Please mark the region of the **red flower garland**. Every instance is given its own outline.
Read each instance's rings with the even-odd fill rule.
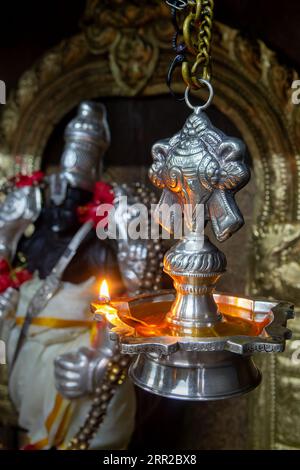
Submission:
[[[26,268],[22,267],[18,267],[14,269],[10,267],[10,266],[6,259],[0,257],[0,294],[10,287],[17,289],[25,282],[31,279],[32,275]]]
[[[44,173],[40,171],[36,171],[30,175],[25,175],[20,173],[11,178],[10,181],[11,182],[18,188],[29,186],[33,186],[39,184],[44,177]]]
[[[92,201],[85,205],[77,208],[77,213],[80,223],[84,223],[90,220],[94,221],[94,226],[96,227],[98,223],[102,221],[106,216],[98,216],[96,212],[98,208],[101,204],[113,204],[114,199],[114,195],[112,186],[106,183],[102,182],[96,182],[94,189],[93,197]]]

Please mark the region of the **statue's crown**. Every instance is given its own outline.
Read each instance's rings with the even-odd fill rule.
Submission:
[[[99,147],[108,147],[110,140],[110,134],[108,126],[105,106],[100,103],[89,101],[85,101],[80,104],[76,117],[70,121],[65,130],[65,138],[66,142],[86,142]]]
[[[107,119],[105,106],[101,103],[85,101],[80,104],[76,117],[70,121],[65,130],[65,148],[61,160],[61,174],[68,182],[71,186],[88,190],[92,190],[95,183],[99,177],[100,162],[110,143],[110,133]]]

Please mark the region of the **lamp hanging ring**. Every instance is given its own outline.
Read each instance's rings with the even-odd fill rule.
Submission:
[[[185,0],[166,0],[166,4],[171,7],[177,10],[184,10],[182,9],[186,8],[188,2]]]
[[[210,82],[204,79],[199,78],[198,81],[203,84],[206,85],[209,91],[209,96],[207,100],[203,105],[197,106],[192,105],[189,98],[189,94],[191,87],[188,85],[185,91],[184,98],[187,106],[191,109],[197,114],[198,114],[209,107],[213,99],[214,95],[214,91],[212,86]]]

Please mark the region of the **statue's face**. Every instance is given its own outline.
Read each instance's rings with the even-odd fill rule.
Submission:
[[[35,222],[39,215],[41,210],[41,192],[39,187],[35,186],[25,186],[27,187],[18,188],[10,192],[0,207],[0,243],[2,253],[9,257],[13,256],[19,240],[25,231],[29,224]]]
[[[204,113],[200,116],[193,114],[187,121],[182,131],[169,140],[163,140],[154,145],[152,150],[153,162],[149,172],[150,178],[154,185],[164,190],[160,203],[180,203],[182,207],[188,203],[194,213],[197,205],[204,204],[204,212],[211,221],[217,238],[222,242],[240,227],[243,222],[241,215],[234,199],[234,194],[249,181],[249,172],[244,162],[245,149],[243,143],[238,139],[228,137],[212,125]],[[192,220],[192,226],[196,222]]]
[[[50,206],[47,206],[45,210],[47,211],[46,222],[47,226],[54,232],[62,234],[66,234],[71,233],[78,229],[79,223],[77,212],[78,207],[84,205],[90,201],[93,193],[77,188],[73,188],[67,185],[65,193],[61,203],[56,205],[52,198],[50,202]]]
[[[47,203],[45,207],[46,216],[45,218],[47,226],[50,227],[53,232],[60,233],[66,233],[74,231],[78,228],[78,221],[77,210],[78,206],[84,205],[91,200],[92,193],[80,188],[80,186],[76,187],[72,187],[65,175],[58,173],[48,176],[49,190],[49,194],[50,204]]]
[[[48,208],[47,213],[48,225],[53,232],[63,234],[73,232],[77,229],[79,224],[78,219],[76,212],[77,206],[75,207],[63,205],[64,206],[52,206],[50,210]]]

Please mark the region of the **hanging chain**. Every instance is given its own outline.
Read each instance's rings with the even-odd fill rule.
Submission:
[[[167,80],[166,78],[167,85],[172,95],[177,99],[178,99],[175,93],[172,88],[172,81],[174,72],[178,67],[182,67],[183,62],[186,61],[187,48],[183,41],[182,37],[183,31],[179,24],[178,13],[180,11],[174,2],[174,6],[172,6],[171,14],[172,16],[172,21],[175,31],[172,40],[172,47],[176,54],[174,58],[171,63],[167,73]],[[183,100],[185,98],[181,98],[179,101]],[[166,2],[171,6],[170,3]]]
[[[181,2],[177,0],[168,0],[167,2],[172,8],[173,24],[178,25],[177,15],[182,11],[189,10],[183,22],[182,29],[177,25],[175,36],[176,40],[173,40],[173,48],[178,54],[172,62],[168,73],[167,80],[170,89],[173,73],[176,67],[181,65],[182,69],[182,77],[187,86],[194,90],[199,89],[204,85],[198,79],[210,81],[211,77],[211,53],[212,31],[214,0],[188,0]],[[179,34],[182,35],[182,42],[177,46],[177,39]]]
[[[210,81],[211,77],[211,52],[212,30],[214,0],[192,0],[187,2],[190,8],[190,12],[184,21],[183,28],[183,35],[184,41],[189,52],[194,56],[196,56],[193,64],[186,60],[182,63],[182,75],[185,83],[193,89],[198,89],[202,87],[198,80],[198,78]]]
[[[187,5],[187,0],[166,0],[166,4],[171,7],[177,10],[183,10]]]

